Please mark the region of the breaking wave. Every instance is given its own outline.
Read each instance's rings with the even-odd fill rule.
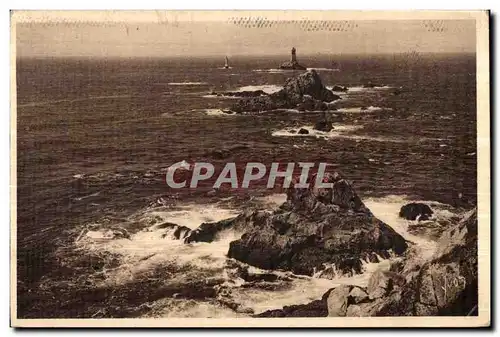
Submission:
[[[368,106],[370,107],[358,107],[342,108],[338,108],[337,111],[340,112],[353,113],[372,112],[380,111],[384,110],[388,110],[388,111],[392,110],[391,108],[387,108],[372,106]]]
[[[392,257],[384,260],[381,256],[378,263],[362,261],[363,273],[349,276],[336,272],[335,266],[331,266],[328,271],[316,272],[312,277],[299,275],[288,272],[264,270],[227,258],[230,242],[239,238],[243,234],[230,229],[221,233],[216,240],[210,243],[201,242],[186,244],[174,237],[172,227],[161,225],[166,222],[186,227],[186,231],[197,228],[201,223],[213,222],[233,217],[239,214],[240,210],[221,207],[216,204],[197,205],[191,204],[172,209],[165,206],[147,209],[131,217],[129,221],[143,223],[143,228],[132,234],[116,236],[117,230],[98,224],[93,224],[82,231],[75,241],[75,249],[103,255],[120,256],[119,266],[104,269],[100,278],[88,277],[95,287],[112,287],[127,286],[158,269],[166,274],[169,284],[189,292],[193,283],[203,279],[208,284],[215,282],[213,288],[218,290],[218,295],[211,299],[177,299],[176,295],[160,298],[147,305],[155,308],[155,317],[240,317],[255,314],[289,305],[305,304],[321,298],[326,291],[340,284],[350,284],[366,287],[370,276],[376,270],[389,270]],[[408,240],[414,243],[423,258],[430,257],[437,248],[435,242],[408,233],[408,226],[411,222],[397,216],[402,205],[412,201],[405,196],[392,195],[380,198],[366,198],[365,203],[375,216],[386,223]],[[433,220],[451,218],[454,214],[447,205],[431,201],[424,201],[435,210]],[[273,275],[273,281],[255,283],[244,281],[236,271],[240,267],[244,268],[252,275]],[[286,200],[286,194],[274,194],[258,198],[264,208],[273,209]],[[161,274],[154,276],[162,278]]]
[[[282,86],[278,85],[249,85],[247,86],[243,86],[234,91],[236,92],[253,91],[261,90],[265,92],[265,93],[272,94],[272,93],[277,92],[282,89]]]

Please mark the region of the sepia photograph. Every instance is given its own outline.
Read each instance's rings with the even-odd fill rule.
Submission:
[[[490,325],[490,179],[489,12],[483,11],[11,11],[11,324],[15,327],[71,326],[218,327],[485,327]]]

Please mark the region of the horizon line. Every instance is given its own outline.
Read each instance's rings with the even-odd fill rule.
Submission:
[[[149,56],[145,55],[129,56],[123,55],[112,55],[108,56],[102,55],[22,55],[16,55],[16,59],[158,59],[181,58],[191,57],[192,58],[218,58],[226,56],[231,57],[289,57],[290,53],[282,54],[227,54],[221,53],[219,54],[196,54],[192,55],[188,54],[168,55],[153,55]],[[476,51],[452,51],[448,52],[444,51],[439,51],[431,52],[427,51],[423,52],[415,51],[408,51],[404,52],[380,52],[364,53],[360,52],[332,53],[319,52],[317,53],[301,53],[300,56],[341,56],[384,56],[405,55],[414,53],[422,55],[449,55],[464,54],[477,55]]]

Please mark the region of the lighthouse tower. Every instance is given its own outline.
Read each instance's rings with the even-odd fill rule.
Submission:
[[[291,62],[292,64],[297,63],[296,55],[296,51],[295,47],[292,47],[291,52]]]
[[[290,70],[306,70],[307,68],[297,62],[296,51],[295,47],[294,46],[291,50],[291,57],[290,61],[285,62],[281,64],[279,68],[281,69]]]

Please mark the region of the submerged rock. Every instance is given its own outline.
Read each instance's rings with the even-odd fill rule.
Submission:
[[[325,132],[328,132],[332,130],[333,128],[332,123],[328,114],[324,112],[320,118],[316,123],[314,127],[314,129]]]
[[[223,97],[256,97],[268,95],[267,93],[262,90],[257,90],[253,91],[238,91],[218,92],[213,91],[208,95]]]
[[[331,90],[335,92],[347,92],[348,90],[348,88],[347,87],[343,87],[338,85],[334,85]]]
[[[303,128],[301,128],[300,130],[299,128],[298,134],[303,134],[301,135],[305,134],[309,134],[309,131],[307,129]]]
[[[374,83],[370,81],[368,82],[363,84],[364,89],[365,88],[370,88],[381,87],[384,85]]]
[[[432,209],[428,205],[421,203],[410,203],[403,206],[402,207],[399,213],[399,216],[408,220],[414,220],[418,219],[420,221],[428,220],[433,214]]]

